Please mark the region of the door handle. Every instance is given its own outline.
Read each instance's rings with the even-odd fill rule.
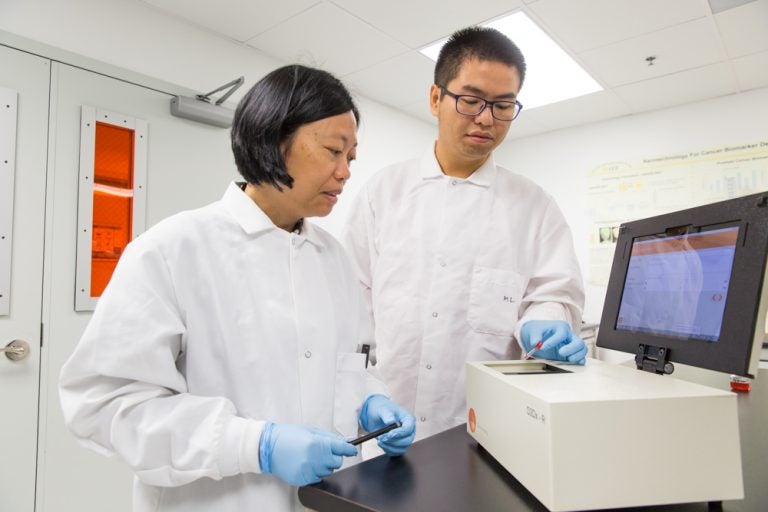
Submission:
[[[10,361],[18,361],[27,357],[30,352],[29,344],[23,340],[15,339],[2,348],[0,348],[0,352],[3,352]]]

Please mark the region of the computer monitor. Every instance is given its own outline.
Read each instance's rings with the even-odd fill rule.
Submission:
[[[623,224],[620,228],[597,341],[598,346],[636,354],[637,367],[669,374],[675,362],[733,374],[754,376],[758,365],[768,304],[765,266],[768,253],[768,192],[706,205]]]

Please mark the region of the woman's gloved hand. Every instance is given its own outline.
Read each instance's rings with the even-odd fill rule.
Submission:
[[[353,456],[357,454],[357,449],[342,437],[316,428],[302,425],[269,423],[263,429],[259,445],[259,454],[262,473],[272,474],[290,484],[300,486],[315,483],[328,476],[342,465],[342,456]]]
[[[362,407],[360,414],[360,424],[368,433],[399,421],[402,425],[382,435],[377,438],[378,445],[384,452],[391,456],[399,456],[404,454],[415,438],[416,421],[414,416],[403,408],[383,395],[375,394],[367,398]]]
[[[566,361],[583,365],[587,354],[587,349],[583,340],[572,331],[570,326],[566,321],[546,320],[529,320],[522,325],[520,333],[523,347],[526,352],[530,351],[539,341],[543,342],[541,348],[534,352],[534,357],[552,360]]]

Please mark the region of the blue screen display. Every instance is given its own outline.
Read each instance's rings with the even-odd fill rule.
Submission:
[[[730,227],[714,230],[677,236],[653,236],[636,238],[633,243],[616,325],[616,329],[687,339],[715,342],[719,340],[730,281],[739,227]]]

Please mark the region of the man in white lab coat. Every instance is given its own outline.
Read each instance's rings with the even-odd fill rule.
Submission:
[[[466,361],[518,358],[542,340],[543,344],[534,356],[583,363],[587,352],[583,341],[573,332],[581,322],[584,294],[569,227],[553,199],[535,183],[495,164],[492,152],[503,140],[522,106],[517,99],[526,71],[522,53],[508,38],[494,30],[473,27],[456,32],[441,50],[429,96],[430,107],[439,124],[438,139],[420,158],[386,167],[368,181],[352,209],[343,242],[352,258],[375,324],[377,366],[394,399],[416,415],[418,426],[417,440],[466,421],[464,365]]]
[[[60,394],[66,424],[82,443],[98,452],[122,458],[135,472],[134,512],[224,512],[301,510],[295,487],[318,481],[341,466],[343,458],[358,454],[347,438],[356,437],[359,423],[368,432],[399,420],[401,426],[378,438],[379,445],[390,455],[402,455],[414,438],[415,421],[412,415],[381,394],[384,386],[366,370],[366,356],[357,349],[369,340],[370,326],[358,285],[341,246],[333,237],[304,219],[329,214],[350,175],[349,167],[356,154],[358,111],[343,84],[326,72],[299,66],[286,66],[267,75],[242,99],[235,114],[231,140],[238,169],[247,182],[231,184],[219,202],[166,219],[129,244],[77,348],[60,373]]]

